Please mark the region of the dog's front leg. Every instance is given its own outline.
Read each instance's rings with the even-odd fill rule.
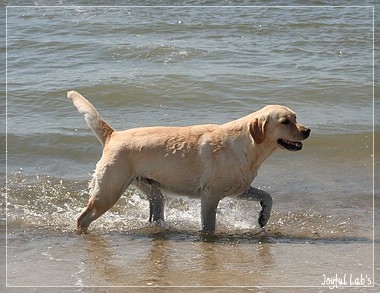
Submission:
[[[201,209],[202,225],[202,229],[203,233],[208,234],[213,234],[215,230],[216,216],[216,212],[219,201],[219,199],[215,198],[210,194],[207,193],[202,195],[201,202]]]
[[[272,198],[270,194],[262,190],[255,188],[251,186],[246,192],[242,194],[239,198],[244,199],[259,201],[262,208],[261,212],[260,213],[258,221],[261,228],[263,228],[267,223],[270,217],[272,206]]]

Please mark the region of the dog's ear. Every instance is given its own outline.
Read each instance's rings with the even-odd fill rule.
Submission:
[[[260,144],[264,141],[265,135],[265,129],[266,119],[263,117],[259,117],[261,118],[255,118],[250,124],[250,128],[249,126],[250,133],[255,142],[255,143]]]

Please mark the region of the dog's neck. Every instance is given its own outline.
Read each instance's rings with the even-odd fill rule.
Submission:
[[[263,143],[259,144],[253,142],[253,147],[256,150],[251,152],[256,155],[252,158],[251,159],[252,164],[251,166],[252,170],[258,169],[265,160],[267,158],[277,149],[277,147],[273,147],[273,144],[265,141]]]

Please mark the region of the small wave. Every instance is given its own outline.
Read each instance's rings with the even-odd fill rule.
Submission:
[[[205,50],[190,48],[183,48],[174,46],[159,44],[155,45],[149,44],[133,47],[121,47],[116,50],[113,50],[111,54],[111,60],[118,62],[128,62],[132,60],[137,60],[150,61],[154,63],[176,63],[190,60],[194,58],[208,55],[208,52]]]
[[[28,229],[42,230],[46,229],[66,233],[75,231],[76,219],[87,204],[88,197],[87,188],[88,181],[65,180],[48,176],[27,177],[21,174],[15,174],[8,179],[7,202],[8,214],[7,223],[10,231]],[[132,189],[128,189],[115,206],[91,225],[90,230],[102,233],[124,232],[131,233],[155,233],[159,232],[176,233],[181,231],[192,234],[200,232],[200,201],[196,199],[190,199],[186,197],[167,197],[165,209],[166,219],[165,229],[157,229],[148,223],[149,209],[148,200]],[[330,237],[348,237],[352,235],[357,235],[357,231],[362,228],[357,224],[359,215],[330,215],[322,210],[315,207],[315,211],[306,210],[282,211],[280,206],[274,208],[271,218],[266,228],[270,233],[266,235],[273,238],[278,234],[289,234],[293,237],[315,239]],[[261,208],[258,203],[230,198],[224,198],[219,205],[217,215],[217,235],[224,237],[226,233],[238,235],[262,233],[256,222]]]

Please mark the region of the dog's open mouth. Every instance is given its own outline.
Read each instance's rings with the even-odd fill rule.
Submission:
[[[290,151],[298,151],[302,149],[302,143],[300,142],[294,142],[283,139],[278,139],[278,143],[285,148]]]

